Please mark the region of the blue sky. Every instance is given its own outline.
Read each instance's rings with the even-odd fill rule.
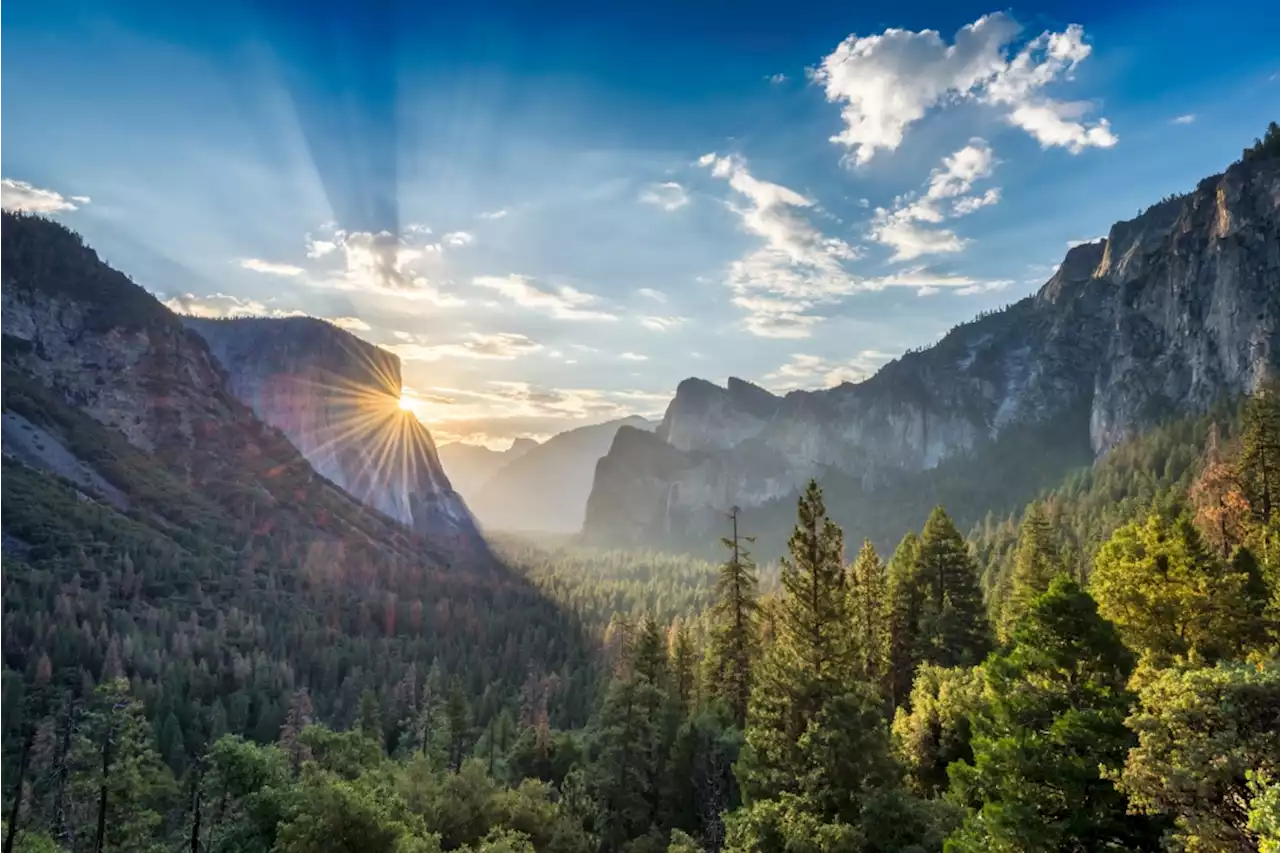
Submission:
[[[1002,8],[974,4],[522,3],[424,4],[369,2],[171,4],[48,0],[6,8],[3,32],[4,206],[44,211],[77,229],[111,262],[179,309],[207,314],[300,312],[328,318],[401,355],[409,403],[438,436],[501,443],[632,413],[660,413],[681,378],[741,376],[779,391],[857,379],[904,350],[929,344],[956,323],[1031,293],[1051,274],[1070,242],[1104,236],[1110,224],[1225,167],[1280,108],[1280,11],[1268,3],[1061,4]]]

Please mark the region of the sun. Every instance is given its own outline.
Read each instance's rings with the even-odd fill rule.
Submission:
[[[409,395],[403,394],[399,398],[398,404],[400,409],[406,411],[411,411],[413,407],[413,403],[412,399]]]

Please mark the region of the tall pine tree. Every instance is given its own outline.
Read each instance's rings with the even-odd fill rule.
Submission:
[[[943,508],[939,506],[933,510],[922,531],[916,574],[923,596],[920,625],[922,661],[944,667],[969,666],[980,663],[990,647],[987,621],[976,564],[964,540]]]
[[[732,537],[721,540],[730,553],[729,559],[721,566],[716,586],[716,602],[713,609],[713,629],[711,647],[712,690],[729,705],[736,723],[740,728],[745,726],[752,681],[752,665],[757,653],[759,644],[758,607],[758,581],[753,563],[745,544],[751,539],[738,535],[738,510],[735,506],[731,513]]]
[[[886,612],[886,627],[888,635],[888,659],[891,708],[896,709],[908,704],[920,652],[919,624],[923,595],[917,577],[920,549],[920,538],[915,532],[908,532],[895,550],[887,569]]]
[[[860,677],[874,685],[888,698],[892,694],[890,612],[888,605],[886,567],[870,541],[866,539],[849,572],[849,609],[855,650]]]
[[[1020,525],[1013,566],[1006,595],[1001,603],[999,635],[1002,642],[1008,642],[1018,621],[1026,614],[1032,601],[1048,589],[1052,580],[1063,570],[1058,551],[1053,530],[1042,505],[1037,501],[1030,504]]]

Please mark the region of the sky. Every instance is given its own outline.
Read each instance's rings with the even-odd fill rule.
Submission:
[[[463,440],[496,446],[630,414],[660,415],[681,379],[742,377],[778,392],[858,381],[904,351],[929,345],[956,324],[1034,293],[1073,243],[1104,237],[1110,225],[1222,169],[1280,113],[1280,5],[1263,2],[1060,3],[1005,7],[966,3],[537,2],[397,3],[385,0],[195,4],[46,0],[7,7],[2,31],[3,206],[48,214],[76,230],[110,262],[179,311],[207,316],[307,314],[327,319],[400,355],[406,403],[441,441]]]

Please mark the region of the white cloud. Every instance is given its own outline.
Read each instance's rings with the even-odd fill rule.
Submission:
[[[329,323],[350,332],[367,332],[372,331],[372,327],[368,323],[357,317],[344,316],[342,317],[326,318]]]
[[[475,236],[469,232],[463,231],[457,231],[444,234],[441,241],[446,245],[452,247],[462,247],[472,245],[475,241]]]
[[[948,45],[935,30],[912,31],[893,28],[873,36],[850,35],[810,73],[815,82],[823,86],[828,102],[839,103],[846,128],[830,140],[847,148],[853,164],[864,165],[880,150],[893,151],[901,144],[907,129],[934,107],[955,101],[974,100],[1000,108],[1010,123],[1023,129],[1045,146],[1063,146],[1076,153],[1086,147],[1109,147],[1117,141],[1105,118],[1089,126],[1082,119],[1088,105],[1057,102],[1041,93],[1048,84],[1070,77],[1077,65],[1091,54],[1081,27],[1073,24],[1061,32],[1045,32],[1025,44],[1012,58],[1009,51],[1023,27],[1004,12],[996,12],[962,28]]]
[[[783,73],[776,73],[767,77],[770,83],[777,85],[785,82],[789,79],[787,75]]]
[[[767,337],[804,337],[820,318],[808,312],[816,306],[857,290],[857,281],[845,268],[845,263],[858,257],[859,251],[841,239],[824,235],[801,211],[814,207],[816,202],[789,188],[753,177],[742,158],[711,153],[699,158],[699,165],[710,168],[713,176],[727,180],[730,187],[746,199],[748,207],[727,206],[740,217],[745,230],[761,238],[764,245],[731,264],[726,279],[736,305],[748,312],[746,327],[754,334]]]
[[[687,192],[679,183],[671,181],[652,185],[640,195],[640,201],[657,206],[668,212],[673,212],[688,204],[690,200]]]
[[[461,358],[495,360],[510,360],[540,351],[543,346],[521,334],[511,333],[469,333],[462,341],[428,345],[420,336],[414,342],[390,345],[386,348],[405,361],[436,361],[449,358]]]
[[[272,262],[259,259],[248,258],[240,260],[239,265],[245,269],[265,274],[293,277],[300,275],[304,272],[303,268],[294,265]]]
[[[641,362],[649,360],[647,355],[640,354],[633,352],[624,352],[620,354],[619,358],[628,361]]]
[[[647,328],[657,331],[667,331],[681,325],[686,322],[686,318],[679,316],[655,316],[654,315],[641,317],[640,323]]]
[[[501,219],[509,215],[510,211],[507,209],[501,209],[493,211],[479,213],[480,218],[490,220],[494,220]]]
[[[974,138],[967,146],[944,158],[941,166],[933,170],[926,191],[920,197],[904,196],[896,200],[893,209],[877,208],[869,234],[872,239],[893,249],[893,261],[911,260],[927,254],[952,253],[962,251],[968,242],[949,229],[934,227],[947,219],[967,215],[983,207],[998,202],[1000,195],[999,188],[993,188],[980,195],[967,195],[975,182],[989,177],[993,172],[996,161],[988,144],[983,140]]]
[[[1184,114],[1172,119],[1172,124],[1186,125],[1194,123],[1197,118],[1197,114]]]
[[[341,260],[341,269],[336,277],[317,281],[321,285],[338,289],[393,296],[400,298],[429,301],[439,307],[459,307],[466,303],[455,294],[447,292],[429,275],[443,253],[445,240],[452,246],[463,245],[470,235],[465,238],[457,237],[467,232],[456,232],[444,236],[441,243],[427,243],[386,232],[332,230],[322,239],[307,235],[307,256],[314,259],[335,255]],[[430,233],[426,226],[410,226],[416,236]]]
[[[494,276],[482,276],[472,279],[475,285],[495,291],[517,305],[561,320],[586,320],[609,321],[618,319],[615,315],[588,307],[600,302],[597,297],[568,286],[560,286],[550,290],[545,290],[533,284],[530,278],[514,274],[502,277]]]
[[[1077,239],[1067,241],[1067,245],[1068,249],[1074,248],[1078,246],[1088,244],[1100,242],[1105,237],[1095,237],[1091,238]]]
[[[935,273],[926,267],[918,266],[900,270],[888,275],[866,280],[863,285],[869,290],[881,290],[892,287],[915,289],[919,295],[931,295],[945,288],[959,295],[971,295],[1003,289],[1013,282],[1007,279],[993,280],[978,279],[962,275]]]
[[[769,389],[782,392],[804,388],[828,388],[844,382],[859,382],[868,378],[884,363],[892,358],[892,354],[871,350],[863,350],[855,357],[846,361],[834,361],[813,355],[797,353],[793,354],[789,362],[762,378]]]
[[[27,182],[6,178],[0,180],[0,207],[8,211],[18,211],[39,214],[49,214],[77,210],[79,205],[87,204],[91,200],[86,196],[74,196],[66,198],[56,191],[36,187]]]
[[[163,304],[172,311],[183,315],[202,318],[263,317],[275,317],[304,316],[302,311],[286,311],[268,306],[262,302],[251,299],[243,299],[228,294],[218,293],[202,296],[186,293],[165,300]]]
[[[641,288],[636,291],[636,294],[660,303],[667,303],[667,298],[665,294],[657,290],[650,288]]]

